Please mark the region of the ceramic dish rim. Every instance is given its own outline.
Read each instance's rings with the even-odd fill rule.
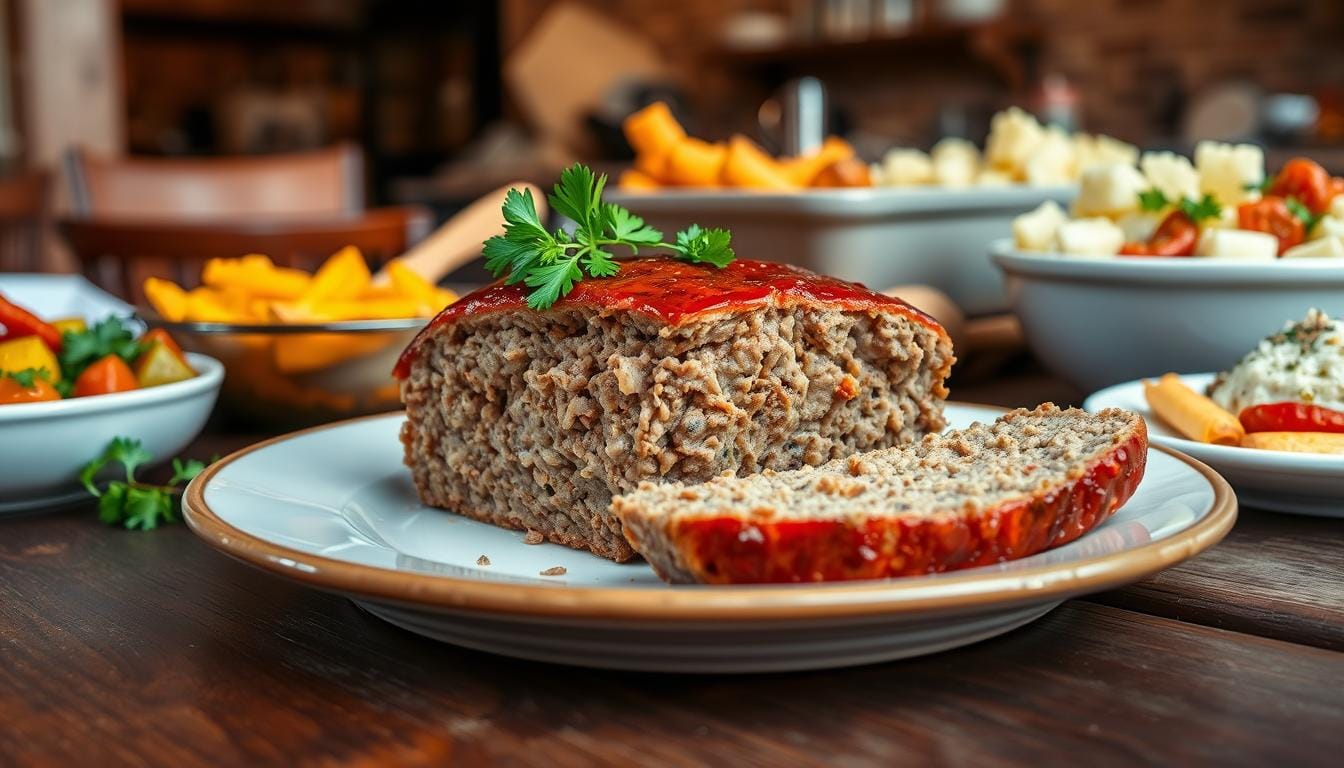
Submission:
[[[1225,537],[1237,517],[1237,499],[1227,482],[1204,463],[1164,446],[1149,446],[1188,465],[1208,483],[1214,494],[1211,509],[1201,519],[1169,537],[1115,553],[1086,558],[1066,564],[1046,565],[1003,573],[953,573],[916,581],[880,580],[814,584],[692,587],[663,590],[647,588],[517,584],[393,570],[310,554],[266,540],[228,524],[204,502],[204,489],[217,474],[241,458],[282,441],[371,419],[402,418],[396,413],[359,417],[281,435],[241,449],[211,465],[189,485],[183,497],[183,515],[191,529],[213,547],[252,566],[317,588],[362,598],[390,601],[442,610],[512,616],[664,622],[705,621],[769,621],[811,619],[847,619],[933,612],[959,613],[984,607],[1059,600],[1136,581],[1198,554]],[[969,407],[998,408],[958,403]]]
[[[137,409],[195,397],[209,391],[219,389],[224,377],[224,364],[218,360],[205,354],[186,352],[187,360],[198,372],[196,376],[182,381],[123,392],[42,402],[11,404],[0,407],[0,426],[43,419],[92,416],[119,410]]]
[[[1112,283],[1131,283],[1147,285],[1266,287],[1301,286],[1307,287],[1344,286],[1344,258],[1324,259],[1294,259],[1265,262],[1200,258],[1096,258],[1078,257],[1055,252],[1032,252],[1018,249],[1010,237],[995,239],[990,246],[990,253],[995,263],[1006,273],[1019,276],[1062,279],[1080,282]]]

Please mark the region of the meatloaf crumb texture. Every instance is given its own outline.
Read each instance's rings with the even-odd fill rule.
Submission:
[[[701,482],[726,472],[740,475],[819,464],[857,452],[904,444],[943,427],[944,380],[954,359],[946,335],[899,312],[853,311],[807,306],[763,307],[670,325],[637,313],[559,306],[543,313],[526,310],[477,314],[440,327],[423,343],[401,386],[408,417],[402,432],[406,461],[423,502],[497,525],[539,532],[548,539],[624,562],[635,554],[609,508],[613,494],[634,490],[643,481]]]
[[[1044,405],[1034,411],[1018,410],[990,424],[929,436],[912,446],[873,451],[798,470],[739,478],[718,478],[700,485],[646,484],[613,500],[613,508],[635,546],[664,578],[678,582],[804,581],[906,575],[987,564],[1026,555],[1072,540],[1113,513],[1132,493],[1143,475],[1147,442],[1145,424],[1136,414],[1113,409],[1096,415]]]

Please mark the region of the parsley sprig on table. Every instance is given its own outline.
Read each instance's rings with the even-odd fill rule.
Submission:
[[[485,266],[497,277],[504,277],[506,284],[523,283],[530,288],[528,306],[544,310],[572,291],[575,283],[587,278],[605,278],[616,274],[621,267],[610,247],[624,246],[637,255],[641,246],[669,250],[675,258],[694,263],[707,263],[723,269],[735,259],[728,230],[706,229],[694,224],[677,234],[674,243],[662,242],[663,234],[623,207],[601,201],[607,178],[578,163],[564,170],[548,199],[553,209],[577,223],[572,235],[564,230],[548,231],[539,217],[530,191],[508,190],[503,207],[505,232],[484,242]]]
[[[1196,222],[1209,218],[1216,218],[1220,216],[1222,208],[1211,195],[1206,194],[1198,201],[1185,197],[1172,203],[1160,189],[1152,188],[1138,193],[1141,209],[1148,212],[1154,212],[1161,211],[1173,205],[1191,219]]]
[[[139,440],[119,437],[111,441],[101,455],[87,464],[80,473],[80,480],[89,493],[98,498],[99,519],[110,526],[119,524],[128,529],[150,530],[175,521],[175,497],[181,486],[195,477],[205,468],[206,463],[195,460],[183,461],[177,458],[172,461],[173,475],[166,485],[146,484],[135,479],[135,471],[153,458]],[[114,480],[100,490],[95,483],[95,477],[106,465],[118,462],[124,468],[125,480]]]

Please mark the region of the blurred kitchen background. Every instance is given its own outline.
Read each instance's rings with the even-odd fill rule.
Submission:
[[[75,260],[50,223],[89,210],[96,193],[75,158],[233,158],[343,146],[355,160],[355,208],[414,205],[440,220],[477,195],[516,178],[550,182],[559,168],[576,159],[616,169],[631,156],[620,131],[620,119],[651,100],[667,100],[692,134],[712,139],[745,132],[773,151],[789,150],[801,77],[824,88],[827,129],[843,135],[871,160],[895,145],[926,148],[945,135],[982,141],[995,111],[1015,104],[1064,127],[1108,134],[1143,147],[1190,151],[1196,136],[1263,144],[1271,169],[1289,155],[1308,154],[1338,174],[1344,165],[1344,2],[1325,0],[683,0],[510,0],[467,2],[412,0],[4,0],[0,13],[0,160],[6,179],[0,192],[0,269],[74,269]]]

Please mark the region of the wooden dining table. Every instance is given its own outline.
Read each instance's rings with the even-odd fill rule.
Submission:
[[[1210,551],[1137,584],[1065,602],[1042,619],[992,640],[929,656],[848,669],[764,675],[665,675],[583,669],[517,660],[441,644],[386,624],[345,599],[277,579],[212,551],[181,523],[143,534],[100,525],[92,503],[0,520],[0,765],[357,765],[673,766],[1132,765],[1340,765],[1344,751],[1344,520],[1295,516],[1243,508],[1232,534]],[[1078,392],[1028,367],[953,389],[958,399],[1008,405],[1078,401]],[[215,427],[185,452],[193,457],[227,453],[267,435]]]

